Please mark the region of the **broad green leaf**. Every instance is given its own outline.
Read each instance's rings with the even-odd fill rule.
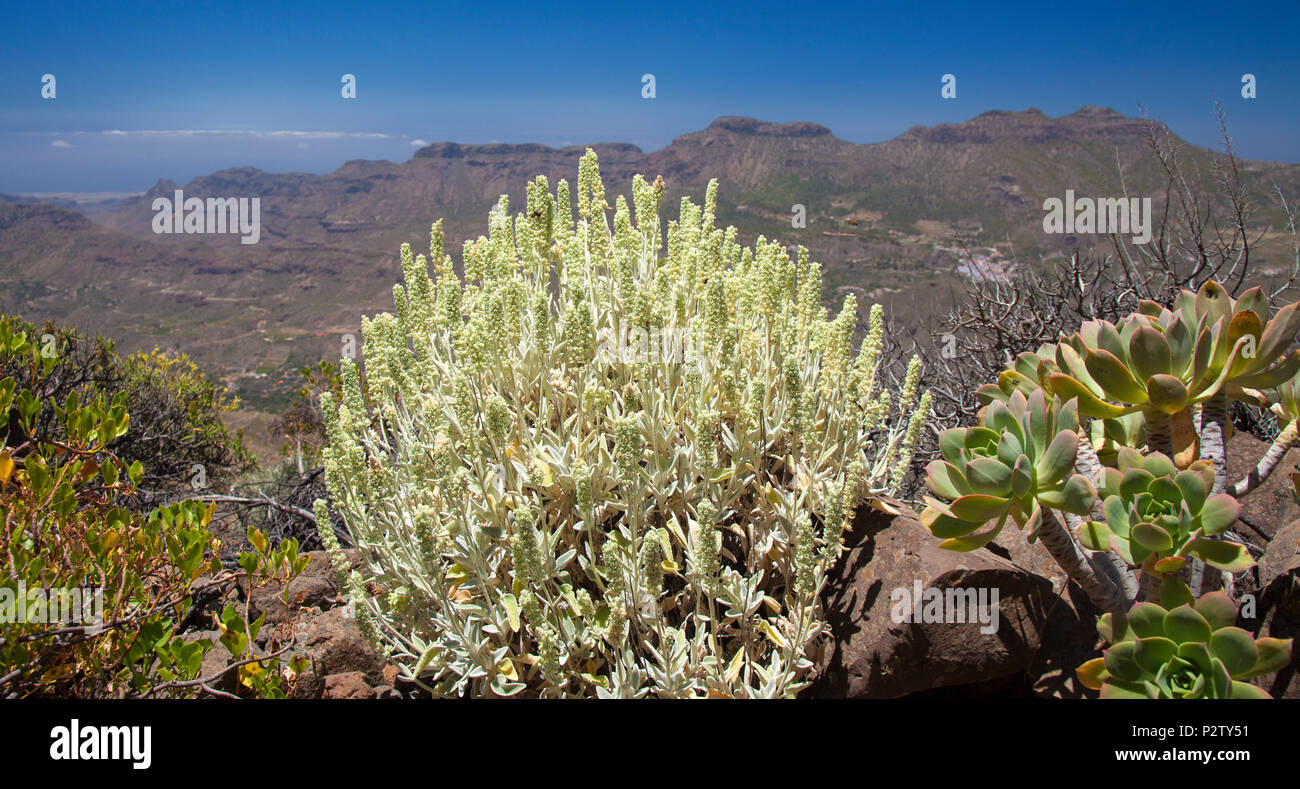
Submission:
[[[1165,615],[1163,623],[1165,635],[1180,644],[1190,642],[1205,642],[1210,638],[1211,630],[1208,622],[1189,605],[1184,605],[1171,610]]]

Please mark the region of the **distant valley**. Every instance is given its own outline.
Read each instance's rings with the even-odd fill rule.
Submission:
[[[113,337],[123,349],[163,347],[184,351],[230,385],[251,409],[273,412],[283,405],[300,366],[338,356],[341,335],[359,333],[362,316],[391,308],[391,287],[400,277],[398,247],[408,241],[417,251],[427,248],[429,224],[444,217],[449,249],[457,260],[462,242],[486,232],[486,215],[501,194],[509,194],[513,212],[522,208],[524,183],[538,174],[574,181],[585,145],[557,149],[535,144],[464,145],[443,141],[420,149],[405,163],[354,160],[325,175],[270,173],[250,168],[229,168],[180,185],[161,180],[144,194],[0,196],[0,310],[35,320],[53,319]],[[718,178],[720,224],[735,224],[747,242],[760,235],[807,247],[826,269],[824,300],[837,306],[846,292],[896,305],[896,316],[915,326],[919,314],[943,306],[960,252],[969,249],[1004,267],[1063,254],[1096,238],[1043,234],[1043,201],[1071,189],[1080,194],[1122,195],[1119,166],[1129,192],[1164,202],[1164,178],[1145,145],[1148,123],[1103,108],[1089,107],[1055,119],[1035,110],[985,113],[964,123],[914,128],[886,143],[857,144],[837,139],[826,126],[725,117],[648,155],[632,144],[593,143],[610,196],[629,192],[632,175],[663,176],[668,186],[661,216],[673,220],[683,194],[701,200],[709,178]],[[196,197],[260,196],[262,237],[256,245],[241,245],[236,235],[158,235],[152,231],[152,200],[178,190]],[[1269,198],[1275,184],[1291,197],[1300,192],[1300,165],[1242,161],[1242,176],[1259,228],[1272,227],[1257,253],[1266,265],[1282,219]],[[1213,187],[1212,151],[1185,143],[1181,163],[1208,190]],[[791,227],[792,205],[806,207],[806,228]]]

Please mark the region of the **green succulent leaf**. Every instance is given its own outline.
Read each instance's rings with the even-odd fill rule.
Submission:
[[[1105,402],[1090,391],[1086,386],[1070,376],[1060,373],[1047,375],[1047,384],[1055,395],[1062,399],[1078,399],[1078,414],[1089,417],[1106,419],[1122,416],[1135,410],[1137,406],[1124,407]]]
[[[1187,406],[1188,396],[1188,390],[1185,384],[1177,377],[1166,374],[1156,374],[1146,379],[1146,386],[1150,405],[1166,413],[1171,414],[1178,412]]]
[[[1039,502],[1045,506],[1078,515],[1086,515],[1090,513],[1096,500],[1096,489],[1092,482],[1082,475],[1074,473],[1061,488],[1039,492],[1038,497]]]
[[[1231,684],[1231,698],[1250,699],[1272,699],[1273,697],[1263,689],[1251,684],[1237,680],[1234,680]]]
[[[934,537],[945,539],[963,536],[978,528],[980,524],[962,520],[941,514],[937,514],[929,520],[923,518],[923,522]]]
[[[1006,512],[1009,502],[1007,498],[983,494],[970,494],[956,499],[948,505],[949,509],[954,517],[962,520],[982,523]]]
[[[1012,469],[997,458],[975,458],[966,465],[966,478],[975,494],[985,494],[993,496],[1004,497],[1011,493]]]
[[[1134,636],[1130,626],[1128,614],[1106,613],[1099,618],[1097,628],[1099,635],[1109,644],[1115,644],[1128,640],[1132,640]]]
[[[1198,518],[1200,526],[1204,534],[1210,535],[1218,534],[1226,530],[1238,519],[1240,508],[1238,502],[1231,496],[1225,493],[1212,496],[1208,498],[1200,509]]]
[[[955,465],[950,462],[940,460],[930,461],[926,468],[926,486],[936,495],[951,500],[974,492],[969,484]]]
[[[1130,682],[1140,680],[1143,675],[1143,670],[1136,660],[1135,655],[1135,642],[1125,641],[1114,645],[1104,653],[1103,657],[1106,670],[1110,675],[1116,679]]]
[[[1162,636],[1154,636],[1146,638],[1139,638],[1134,643],[1134,660],[1142,670],[1150,674],[1155,674],[1159,672],[1160,668],[1176,655],[1177,649],[1175,642]]]
[[[1167,612],[1164,608],[1153,603],[1144,601],[1136,604],[1130,609],[1128,616],[1129,627],[1137,638],[1165,637],[1164,619]]]
[[[944,541],[940,545],[943,549],[961,552],[970,552],[983,547],[993,541],[1003,529],[1009,516],[1004,514],[995,525],[983,531],[951,538]]]
[[[1086,521],[1079,526],[1078,533],[1078,538],[1085,548],[1094,551],[1102,551],[1109,550],[1112,533],[1106,523],[1095,521]]]
[[[1269,322],[1260,340],[1258,351],[1260,358],[1269,362],[1277,358],[1293,344],[1300,329],[1300,301],[1286,306],[1279,310]]]
[[[1076,433],[1068,429],[1057,434],[1034,467],[1039,485],[1052,484],[1064,478],[1074,467],[1078,452],[1079,439]]]
[[[1244,630],[1235,626],[1222,628],[1211,634],[1208,645],[1211,654],[1223,664],[1231,677],[1238,678],[1244,677],[1256,665],[1259,655],[1255,642],[1251,635]]]
[[[938,441],[941,453],[948,462],[955,465],[962,465],[965,461],[965,453],[967,428],[950,428],[941,432]]]
[[[1174,482],[1178,487],[1191,512],[1200,512],[1206,501],[1208,492],[1202,476],[1194,471],[1186,470],[1178,473],[1175,477]]]
[[[1256,639],[1255,644],[1258,651],[1258,658],[1256,664],[1242,676],[1237,678],[1247,678],[1280,671],[1291,663],[1293,639],[1282,639],[1270,637]]]
[[[1156,572],[1163,574],[1170,574],[1175,573],[1181,570],[1186,562],[1185,558],[1178,556],[1161,558],[1155,562],[1154,568]]]
[[[1180,644],[1192,642],[1204,642],[1208,640],[1211,634],[1210,624],[1190,605],[1182,605],[1170,611],[1164,616],[1163,625],[1165,635]]]
[[[1104,350],[1090,349],[1086,357],[1086,365],[1090,374],[1112,399],[1133,404],[1141,404],[1147,402],[1148,396],[1142,385],[1134,378],[1127,365],[1111,352]]]
[[[1228,595],[1221,591],[1214,591],[1201,596],[1193,606],[1210,624],[1214,631],[1231,626],[1236,622],[1237,606]]]
[[[1034,472],[1032,464],[1027,456],[1022,456],[1016,462],[1012,470],[1011,485],[1012,496],[1018,500],[1024,497],[1032,490],[1034,483]]]
[[[1196,601],[1190,589],[1185,582],[1176,577],[1170,576],[1163,581],[1160,592],[1160,606],[1166,609],[1173,609],[1183,605],[1192,606]]]
[[[1076,670],[1076,674],[1083,685],[1091,690],[1101,690],[1108,675],[1106,672],[1103,658],[1095,658],[1086,662]]]
[[[1100,699],[1147,699],[1153,697],[1146,684],[1141,682],[1127,681],[1109,678],[1101,688]]]
[[[1218,569],[1233,573],[1243,572],[1253,566],[1255,562],[1245,547],[1237,543],[1198,538],[1193,545],[1192,552],[1210,565]]]
[[[1172,371],[1170,350],[1162,332],[1148,326],[1143,326],[1135,331],[1129,340],[1129,358],[1137,378],[1145,380],[1157,375],[1169,375]]]
[[[1130,537],[1133,541],[1155,553],[1171,550],[1173,546],[1172,536],[1167,531],[1152,523],[1143,522],[1133,526]]]

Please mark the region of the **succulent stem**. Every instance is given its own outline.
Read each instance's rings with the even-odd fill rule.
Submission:
[[[1201,414],[1200,434],[1201,438],[1201,459],[1213,460],[1215,472],[1215,482],[1211,491],[1211,495],[1225,492],[1227,483],[1226,440],[1226,433],[1228,402],[1226,396],[1221,392],[1215,394],[1204,403]]]
[[[1110,578],[1098,572],[1060,519],[1060,514],[1053,510],[1042,515],[1037,531],[1037,536],[1069,578],[1079,585],[1099,609],[1114,613],[1122,613],[1128,610],[1131,604],[1117,583]]]
[[[1148,451],[1158,452],[1170,457],[1174,455],[1170,415],[1164,411],[1151,406],[1143,406],[1142,412],[1146,427]]]
[[[1210,495],[1226,492],[1227,484],[1226,436],[1228,402],[1225,394],[1219,391],[1204,402],[1201,413],[1200,435],[1201,443],[1201,459],[1212,460],[1214,467],[1214,482]],[[1210,590],[1205,587],[1206,582],[1204,562],[1193,556],[1190,560],[1190,575],[1189,586],[1197,595]]]
[[[1090,557],[1095,565],[1104,563],[1102,570],[1121,586],[1126,597],[1136,599],[1139,593],[1139,582],[1136,574],[1119,555],[1111,551],[1090,552]],[[1103,465],[1085,430],[1080,430],[1075,467],[1077,472],[1085,476],[1096,485],[1100,487]],[[1105,521],[1102,499],[1099,495],[1094,503],[1090,516],[1094,521]]]

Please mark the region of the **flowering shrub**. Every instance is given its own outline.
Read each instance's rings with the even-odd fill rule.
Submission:
[[[679,219],[662,226],[658,214],[664,183],[635,177],[631,204],[618,196],[611,219],[594,152],[580,163],[576,219],[565,180],[551,194],[545,177],[528,184],[526,210],[511,220],[505,196],[489,217],[489,235],[465,244],[463,281],[444,252],[441,223],[433,226],[429,260],[402,247],[405,286],[394,287],[396,310],[364,324],[365,382],[354,364],[344,360],[342,396],[322,395],[330,442],[324,451],[328,487],[368,563],[348,578],[359,625],[416,681],[437,695],[646,696],[790,696],[806,684],[811,650],[825,627],[817,598],[827,570],[839,553],[846,517],[864,496],[893,490],[904,477],[930,405],[914,359],[901,394],[876,386],[884,314],[875,306],[859,353],[851,354],[858,309],[851,295],[833,320],[821,305],[820,266],[760,236],[752,249],[737,244],[735,228],[715,228],[716,183],[711,183],[703,208],[683,198]],[[334,533],[325,528],[321,537],[345,569]]]

